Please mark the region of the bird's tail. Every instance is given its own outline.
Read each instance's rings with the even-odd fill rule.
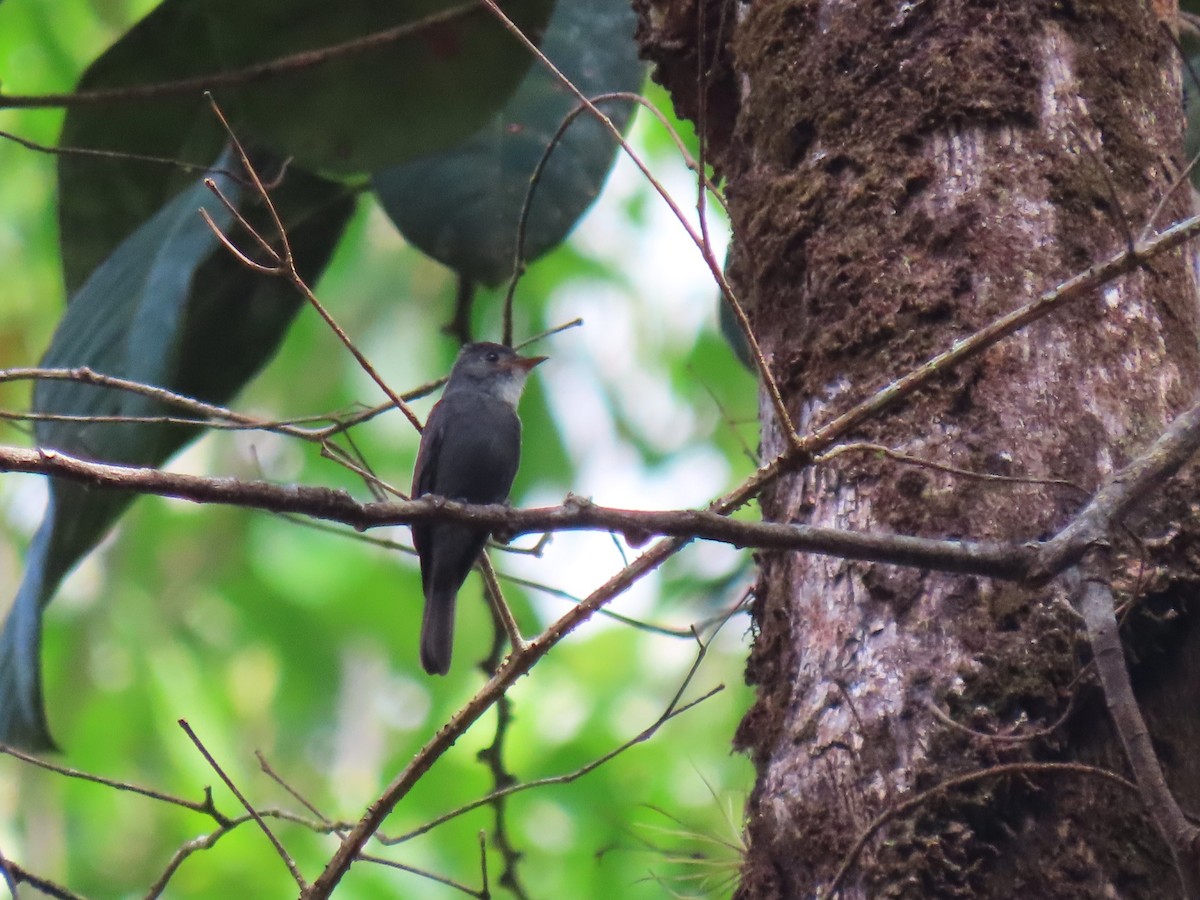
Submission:
[[[431,590],[426,599],[423,616],[420,646],[420,656],[423,667],[430,674],[444,675],[449,671],[453,645],[453,633],[455,606],[457,590]]]

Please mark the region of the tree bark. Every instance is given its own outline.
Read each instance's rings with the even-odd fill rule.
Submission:
[[[711,161],[726,180],[734,233],[730,272],[799,430],[821,424],[939,351],[1127,244],[1151,222],[1158,229],[1190,213],[1188,189],[1175,185],[1184,164],[1177,53],[1148,5],[1131,2],[786,0],[638,0],[641,44],[683,115],[700,118]],[[754,614],[757,636],[746,674],[759,693],[735,740],[757,765],[739,898],[810,897],[825,893],[858,836],[879,813],[951,777],[1001,763],[1074,760],[1129,773],[1088,664],[1091,654],[1064,579],[1033,589],[984,579],[789,553],[763,552]],[[781,478],[761,499],[765,519],[945,538],[1034,541],[1062,527],[1101,483],[1155,438],[1200,387],[1196,293],[1189,249],[1161,257],[998,345],[854,435],[928,460],[982,473],[1071,481],[1078,487],[986,482],[852,452]],[[887,823],[865,845],[839,885],[842,897],[1174,897],[1181,891],[1170,857],[1138,795],[1099,777],[1058,772],[990,777],[941,793]],[[1200,634],[1188,612],[1199,544],[1190,475],[1164,488],[1151,514],[1129,525],[1141,541],[1118,543],[1118,599],[1137,601],[1127,634],[1138,695],[1172,788],[1186,808],[1200,807],[1200,680],[1195,671]],[[785,449],[786,439],[766,399],[761,403],[763,460]],[[982,738],[992,733],[1032,736],[1023,741]]]

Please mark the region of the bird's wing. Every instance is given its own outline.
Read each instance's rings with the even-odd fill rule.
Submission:
[[[438,449],[438,476],[429,482],[425,489],[448,498],[474,503],[500,503],[507,498],[517,469],[520,450],[520,422],[510,405],[491,397],[454,395],[445,399],[447,412],[441,433],[442,441]]]
[[[444,439],[444,429],[443,425],[444,411],[443,403],[439,402],[431,411],[425,423],[414,469],[411,498],[415,500],[425,494],[436,493],[437,470],[441,444]],[[429,522],[413,523],[411,527],[414,545],[423,558],[422,548],[429,531]]]

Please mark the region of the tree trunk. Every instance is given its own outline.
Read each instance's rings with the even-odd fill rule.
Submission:
[[[682,113],[702,121],[711,160],[725,178],[735,233],[730,272],[798,428],[820,425],[966,335],[1128,245],[1152,221],[1157,230],[1189,213],[1188,188],[1175,185],[1183,166],[1179,66],[1174,48],[1148,5],[1131,2],[943,2],[639,0],[642,44]],[[757,638],[746,674],[759,693],[735,740],[757,765],[739,898],[811,898],[827,891],[857,839],[877,815],[948,778],[1002,763],[1075,760],[1130,775],[1088,663],[1091,655],[1064,578],[1037,589],[985,579],[795,554],[763,553],[755,614]],[[985,480],[852,451],[781,477],[761,499],[766,519],[943,538],[1023,541],[1047,537],[1065,524],[1104,480],[1146,446],[1196,396],[1200,375],[1197,312],[1190,253],[1175,250],[994,346],[852,436],[971,473],[1069,481],[1072,485]],[[887,822],[866,843],[839,883],[842,897],[1174,897],[1181,891],[1169,855],[1137,794],[1094,774],[995,775],[936,795]],[[1118,598],[1139,605],[1125,628],[1140,699],[1173,790],[1186,808],[1200,808],[1200,646],[1186,603],[1196,579],[1197,517],[1186,475],[1168,487],[1119,550]],[[762,456],[768,461],[787,446],[770,403],[762,402]]]

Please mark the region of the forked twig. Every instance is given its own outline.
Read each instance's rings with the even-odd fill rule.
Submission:
[[[419,433],[423,425],[400,395],[396,394],[314,294],[297,270],[286,228],[261,179],[238,138],[211,94],[206,94],[213,112],[225,130],[242,164],[272,220],[280,246],[278,251],[271,249],[272,256],[280,261],[277,266],[264,266],[254,262],[238,250],[206,214],[205,219],[216,236],[244,264],[258,271],[286,278],[304,297],[352,355],[362,369],[405,416]],[[242,218],[242,223],[260,246],[273,246]],[[221,197],[222,202],[229,206],[228,199]],[[213,183],[212,188],[219,196],[219,192]]]
[[[262,817],[242,793],[201,741],[185,719],[179,719],[178,724],[221,780],[239,801],[267,838],[301,890],[307,889],[307,883],[294,861]]]

